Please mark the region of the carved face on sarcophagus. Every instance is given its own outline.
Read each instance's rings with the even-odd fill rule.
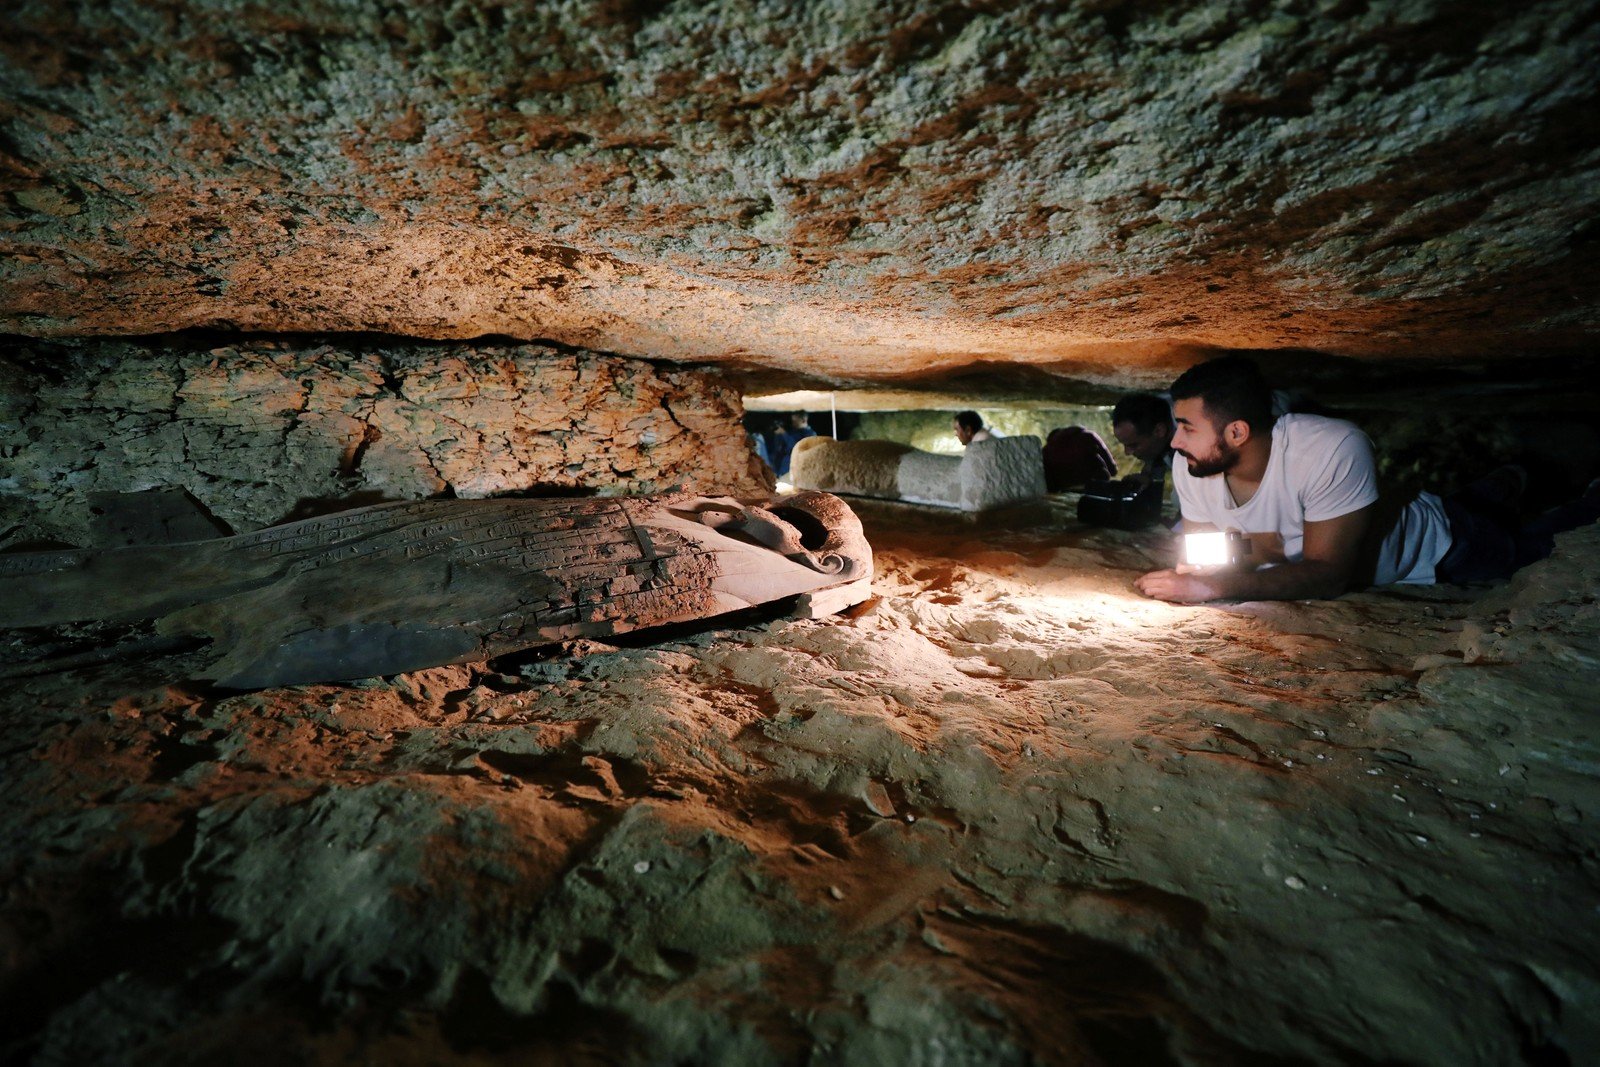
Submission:
[[[682,495],[607,499],[432,501],[380,505],[220,539],[165,546],[20,554],[0,558],[0,627],[152,620],[156,637],[209,639],[212,656],[202,675],[226,687],[247,688],[359,678],[474,660],[577,637],[601,637],[653,626],[689,621],[798,596],[800,612],[815,615],[866,599],[873,559],[857,518],[840,499],[823,493],[801,493],[762,504]]]

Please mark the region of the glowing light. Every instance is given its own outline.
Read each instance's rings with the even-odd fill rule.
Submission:
[[[1186,534],[1184,538],[1185,562],[1190,565],[1199,566],[1216,566],[1225,565],[1230,562],[1230,549],[1227,534],[1222,531]]]

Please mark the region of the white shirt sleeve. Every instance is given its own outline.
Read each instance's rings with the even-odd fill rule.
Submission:
[[[1353,427],[1338,440],[1322,460],[1321,465],[1304,484],[1303,508],[1305,521],[1323,521],[1351,513],[1378,500],[1374,455],[1371,443],[1365,434]],[[1306,457],[1313,465],[1319,461],[1314,457]]]
[[[1180,471],[1178,464],[1174,462],[1173,469],[1174,490],[1178,498],[1180,514],[1186,525],[1194,523],[1209,523],[1214,525],[1204,500],[1199,481],[1188,474],[1186,467]]]

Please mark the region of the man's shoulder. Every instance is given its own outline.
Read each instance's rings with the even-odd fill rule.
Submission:
[[[1279,416],[1274,425],[1274,432],[1296,437],[1340,437],[1362,432],[1356,424],[1348,420],[1327,416],[1305,413],[1294,413]]]
[[[1332,452],[1359,446],[1356,442],[1364,442],[1368,440],[1364,431],[1354,423],[1343,419],[1311,414],[1289,414],[1279,418],[1273,426],[1274,447],[1282,447],[1287,454],[1299,457],[1322,456]]]
[[[1286,488],[1298,495],[1308,518],[1319,521],[1340,515],[1371,503],[1377,499],[1376,478],[1376,457],[1369,438],[1359,426],[1346,420],[1315,415],[1304,414],[1284,416],[1283,436],[1275,436],[1275,450],[1279,441],[1284,447],[1279,476]]]

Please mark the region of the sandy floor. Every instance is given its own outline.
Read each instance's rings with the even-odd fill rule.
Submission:
[[[834,620],[746,617],[733,629],[706,627],[361,683],[236,694],[92,675],[11,682],[0,718],[1,1059],[40,1062],[426,1062],[1229,1063],[1292,1060],[1474,1064],[1600,1061],[1600,698],[1600,526],[1565,537],[1555,558],[1500,589],[1390,589],[1325,603],[1176,608],[1136,598],[1130,582],[1162,549],[1155,535],[1082,531],[1060,506],[982,522],[898,505],[861,505],[878,557],[877,598]]]

